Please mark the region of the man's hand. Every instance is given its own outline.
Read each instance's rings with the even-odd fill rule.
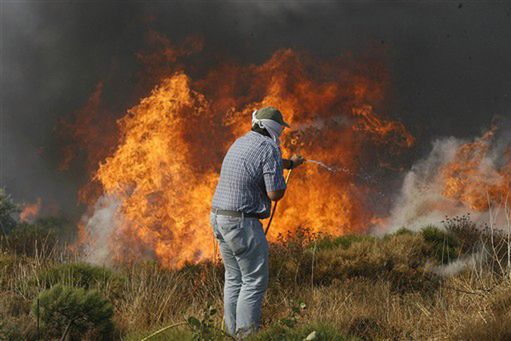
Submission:
[[[305,163],[305,159],[299,155],[294,155],[289,159],[282,159],[283,168],[288,169],[293,169],[297,167],[303,163],[304,161]]]
[[[293,165],[292,169],[293,169],[299,166],[305,162],[305,160],[302,156],[298,155],[293,155],[290,160],[291,160]]]

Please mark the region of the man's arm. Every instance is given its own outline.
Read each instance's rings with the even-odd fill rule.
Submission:
[[[298,155],[294,155],[289,159],[282,159],[282,167],[286,169],[293,169],[301,165],[305,160],[304,158]],[[269,191],[267,193],[268,197],[273,201],[278,201],[283,198],[283,197],[285,193],[285,189],[281,189],[283,190]]]
[[[283,190],[272,191],[268,191],[267,194],[270,199],[270,200],[274,201],[278,201],[283,198],[283,197],[285,193],[285,189],[281,189]]]

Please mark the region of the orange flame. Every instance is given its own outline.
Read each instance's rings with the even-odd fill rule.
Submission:
[[[22,210],[20,213],[19,217],[21,222],[24,222],[33,223],[36,219],[40,213],[41,209],[42,202],[41,198],[37,198],[36,202],[34,203],[29,203],[24,205]]]
[[[340,170],[332,173],[309,163],[292,174],[286,196],[280,205],[269,238],[274,240],[277,235],[301,226],[326,233],[340,235],[352,231],[365,231],[379,218],[365,205],[366,199],[374,194],[374,188],[356,179],[366,149],[376,151],[385,149],[387,153],[375,153],[381,164],[392,164],[385,157],[389,152],[395,155],[414,144],[414,139],[401,123],[383,119],[375,110],[383,99],[387,76],[385,70],[372,60],[371,74],[366,75],[349,60],[338,59],[324,62],[288,49],[278,51],[266,62],[260,65],[239,66],[233,63],[223,65],[194,81],[182,70],[162,78],[157,86],[118,122],[120,137],[114,152],[101,163],[95,177],[106,195],[115,197],[121,204],[111,245],[116,260],[136,259],[143,252],[152,252],[166,267],[179,267],[186,263],[214,257],[214,241],[209,222],[209,211],[223,156],[231,143],[250,129],[252,110],[269,105],[278,107],[295,130],[285,133],[282,139],[283,156],[298,153],[324,162]],[[173,60],[179,56],[166,50]]]
[[[471,209],[479,212],[486,211],[492,205],[509,204],[511,185],[511,151],[508,149],[503,158],[497,162],[493,161],[494,156],[491,155],[497,126],[495,125],[481,137],[472,142],[463,144],[456,152],[454,160],[445,166],[441,172],[444,182],[444,189],[443,194],[447,197],[458,200]]]

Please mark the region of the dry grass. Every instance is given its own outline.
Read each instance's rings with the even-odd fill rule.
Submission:
[[[502,340],[509,339],[511,334],[511,287],[509,277],[500,268],[495,272],[496,262],[485,259],[450,277],[440,277],[429,270],[442,266],[443,258],[438,256],[440,241],[458,237],[459,243],[450,242],[456,252],[449,251],[450,258],[454,254],[464,258],[468,250],[458,236],[436,231],[426,237],[421,233],[400,233],[380,239],[364,236],[347,236],[340,238],[330,238],[313,235],[302,229],[300,234],[286,238],[271,246],[271,282],[263,308],[264,330],[252,338],[257,340],[288,339],[302,340],[313,331],[317,331],[318,339],[433,339]],[[156,262],[145,262],[108,270],[80,265],[75,257],[56,245],[51,250],[22,253],[11,244],[3,243],[0,258],[0,336],[9,339],[32,340],[36,338],[36,322],[30,311],[31,304],[40,291],[56,283],[86,287],[98,290],[111,301],[115,309],[114,318],[117,339],[137,340],[164,326],[184,321],[188,316],[199,316],[207,306],[222,307],[223,268],[221,262],[190,265],[178,270],[162,269]],[[153,339],[190,339],[194,335],[185,327],[177,327]],[[295,316],[296,326],[289,328],[283,322],[292,314],[292,308],[300,301],[308,307]],[[215,327],[222,329],[221,313],[213,316]]]

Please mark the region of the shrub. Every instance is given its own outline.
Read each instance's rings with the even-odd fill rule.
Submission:
[[[362,277],[375,280],[383,279],[389,281],[393,290],[400,292],[421,290],[425,294],[438,287],[439,282],[436,276],[425,271],[425,267],[429,254],[429,247],[420,236],[403,234],[401,235],[393,235],[387,238],[370,240],[354,243],[346,249],[340,248],[320,251],[316,254],[314,280],[318,284],[329,284],[335,279],[344,279],[356,277]]]
[[[509,271],[508,266],[508,262],[511,258],[509,247],[511,236],[504,230],[492,227],[487,224],[480,226],[471,221],[470,214],[453,217],[452,218],[446,217],[443,223],[447,231],[454,235],[460,242],[459,248],[461,253],[469,254],[482,251],[485,257],[484,260],[491,271],[498,274],[505,274]]]
[[[315,234],[309,229],[300,227],[293,234],[290,230],[286,235],[279,234],[276,242],[270,245],[270,262],[270,277],[275,278],[269,285],[274,286],[278,285],[283,286],[297,284],[303,282],[304,268],[310,269],[311,261],[311,251],[309,247],[313,241],[317,238],[317,234]]]
[[[334,238],[330,236],[324,236],[320,238],[317,242],[317,250],[338,248],[339,247],[346,249],[350,247],[353,243],[369,241],[374,240],[374,237],[368,235],[356,234],[349,234],[351,235],[346,235]]]
[[[43,287],[49,288],[57,284],[62,284],[67,286],[78,287],[86,289],[90,289],[94,288],[108,293],[110,298],[114,299],[118,298],[121,292],[123,283],[123,277],[104,267],[97,266],[86,263],[80,262],[78,263],[63,263],[39,272],[37,279]]]
[[[376,280],[387,280],[394,291],[402,292],[419,290],[426,294],[430,293],[439,286],[439,278],[435,275],[425,271],[425,266],[435,254],[432,250],[432,246],[426,242],[422,235],[416,234],[402,233],[389,235],[382,239],[366,236],[350,235],[329,240],[328,237],[321,237],[318,242],[307,241],[302,243],[299,248],[296,242],[290,249],[286,248],[287,243],[279,243],[272,246],[270,265],[271,277],[276,279],[271,285],[287,286],[293,284],[298,286],[315,284],[320,285],[329,285],[332,281],[360,277]]]
[[[13,215],[19,212],[19,207],[13,202],[11,197],[6,192],[4,188],[0,188],[0,235],[5,235],[9,233],[16,225],[16,221],[14,220]]]
[[[421,230],[421,234],[426,242],[431,248],[432,255],[437,260],[443,264],[446,264],[458,257],[459,253],[458,246],[459,248],[459,241],[453,234],[448,231],[443,231],[432,225],[430,225],[425,227]]]
[[[35,256],[42,257],[49,257],[54,253],[65,251],[65,243],[72,240],[72,225],[62,218],[50,217],[38,219],[34,224],[24,223],[18,224],[15,228],[11,229],[10,233],[4,236],[0,245],[2,249],[13,253],[25,255],[31,257]]]
[[[61,337],[65,334],[70,335],[72,339],[80,339],[85,336],[89,338],[107,340],[111,338],[113,330],[113,324],[111,320],[113,313],[113,309],[110,303],[97,292],[98,291],[59,285],[57,285],[40,293],[38,297],[39,303],[39,310],[37,307],[37,298],[33,303],[32,309],[35,316],[40,318],[42,329],[47,337]]]
[[[460,243],[460,248],[462,252],[467,254],[475,252],[479,250],[481,246],[482,239],[481,238],[481,231],[474,222],[471,221],[470,214],[465,215],[452,217],[447,217],[442,222],[447,231],[448,231],[458,239]]]
[[[402,235],[407,234],[405,235],[410,235],[414,234],[414,232],[410,230],[405,227],[403,227],[399,228],[395,233],[394,231],[394,235]]]

